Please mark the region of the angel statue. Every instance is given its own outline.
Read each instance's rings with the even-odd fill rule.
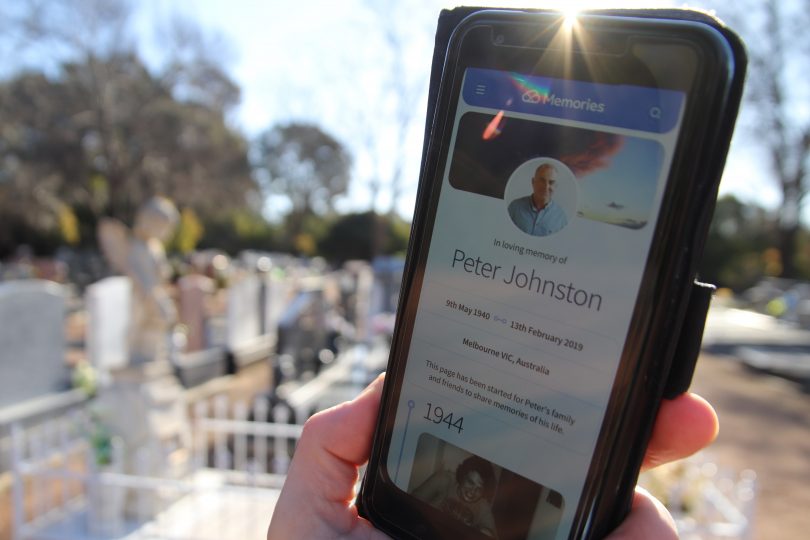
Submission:
[[[133,285],[129,339],[130,365],[137,365],[156,360],[167,359],[171,331],[177,320],[177,310],[165,286],[171,271],[167,261],[163,242],[169,238],[179,221],[179,212],[169,199],[162,197],[153,197],[142,205],[137,214],[131,236],[127,226],[113,218],[105,218],[99,223],[98,236],[101,249],[113,269],[130,277]]]

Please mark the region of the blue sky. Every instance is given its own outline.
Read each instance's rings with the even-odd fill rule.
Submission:
[[[657,141],[625,136],[622,147],[616,155],[610,158],[610,165],[580,177],[580,194],[579,209],[594,215],[616,215],[626,219],[632,219],[636,221],[645,221],[649,219],[650,210],[655,193],[663,155],[663,149]],[[609,204],[621,206],[612,210]]]
[[[220,33],[232,47],[230,73],[242,87],[243,97],[235,121],[246,134],[253,135],[276,122],[297,119],[317,121],[347,144],[355,157],[355,178],[350,195],[339,202],[340,209],[366,209],[370,202],[368,183],[371,176],[390,176],[390,164],[384,157],[402,150],[406,156],[401,195],[395,205],[401,215],[410,216],[414,204],[420,159],[428,74],[432,51],[432,35],[439,10],[459,3],[444,0],[377,1],[349,0],[336,1],[314,0],[305,2],[204,0],[191,3],[170,3],[159,0],[147,0],[138,3],[138,29],[144,41],[150,41],[149,31],[176,12],[198,21],[207,30]],[[396,27],[406,38],[408,65],[404,77],[420,96],[415,101],[417,110],[404,141],[385,126],[391,123],[384,106],[387,97],[379,92],[379,80],[384,77],[385,49],[379,30],[380,16],[391,12],[387,20],[396,20]],[[761,169],[755,150],[736,147],[720,190],[773,207],[778,203],[777,191],[760,174],[752,176],[751,171]],[[676,2],[653,0],[603,3],[567,1],[552,2],[490,2],[486,4],[568,8],[586,6],[659,7],[680,5]],[[391,203],[388,191],[384,186],[377,203],[379,209],[387,209]],[[270,217],[283,211],[284,201],[276,200],[267,205]],[[375,139],[374,151],[379,158],[370,157],[368,138]],[[759,182],[749,182],[750,177],[759,177]],[[375,13],[370,4],[381,6]],[[366,113],[371,118],[358,118]]]
[[[394,204],[401,216],[411,216],[417,186],[433,33],[439,9],[459,3],[446,0],[310,0],[303,2],[272,0],[200,0],[193,2],[168,2],[161,0],[134,1],[134,40],[147,61],[159,64],[162,54],[159,34],[174,14],[195,20],[207,33],[221,36],[222,58],[228,72],[242,88],[242,99],[230,122],[250,138],[280,121],[300,120],[316,122],[345,143],[355,158],[354,180],[349,195],[338,202],[339,210],[367,210],[371,201],[369,181],[379,177],[382,184],[376,208],[387,211],[391,204],[391,192],[388,184],[399,154],[403,165],[401,193]],[[778,194],[768,176],[760,150],[742,137],[736,138],[721,188],[721,193],[733,192],[740,197],[772,208],[778,203]],[[396,97],[385,88],[393,80],[390,51],[383,35],[386,27],[401,38],[405,53],[399,72],[413,111],[408,131],[396,130],[394,112]],[[599,2],[556,1],[485,2],[489,4],[567,8],[592,6],[651,7],[673,6],[679,3],[659,0]],[[285,211],[285,200],[272,198],[265,209],[269,218],[277,218]]]

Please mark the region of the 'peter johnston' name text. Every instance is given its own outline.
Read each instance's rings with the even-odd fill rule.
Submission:
[[[528,273],[513,264],[509,271],[501,272],[502,267],[477,257],[468,256],[465,252],[459,249],[455,249],[451,266],[454,269],[458,268],[469,274],[485,279],[494,280],[499,277],[504,284],[533,291],[537,294],[562,302],[597,311],[601,311],[602,303],[602,296],[576,287],[572,282],[566,283],[545,279],[532,267]],[[508,277],[502,278],[505,273]]]

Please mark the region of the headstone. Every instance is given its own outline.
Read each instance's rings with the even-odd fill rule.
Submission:
[[[404,267],[404,260],[392,257],[387,258],[379,258],[374,261],[374,281],[369,301],[369,309],[371,332],[376,335],[383,335],[390,339],[393,333],[395,319],[394,315],[397,307]]]
[[[208,317],[207,306],[207,299],[215,290],[215,285],[213,280],[205,276],[193,274],[179,278],[178,285],[180,296],[180,322],[186,326],[188,331],[186,351],[191,352],[203,350],[209,346],[207,326]]]
[[[317,285],[299,291],[295,297],[288,305],[281,317],[278,324],[278,332],[277,351],[279,355],[288,356],[292,359],[294,367],[286,373],[277,373],[275,380],[280,381],[293,375],[297,376],[306,373],[317,373],[320,368],[319,352],[329,346],[329,334],[326,320],[328,307],[324,301],[323,286],[323,280],[319,280]]]
[[[130,279],[122,276],[116,276],[103,279],[87,287],[85,297],[88,320],[86,342],[86,351],[91,364],[99,370],[107,371],[124,367],[129,363],[129,339],[132,287]]]
[[[796,316],[797,322],[800,327],[804,329],[810,329],[810,299],[802,299],[798,301],[796,308]]]
[[[260,326],[259,300],[260,294],[260,281],[256,275],[247,275],[231,284],[228,290],[227,311],[227,345],[230,350],[237,350],[261,335]]]
[[[375,281],[372,294],[371,307],[371,315],[383,312],[395,312],[397,307],[401,283],[404,267],[404,261],[393,257],[379,258],[374,262]]]
[[[65,351],[64,326],[65,306],[65,292],[61,285],[51,282],[39,280],[21,280],[0,283],[0,407],[47,395],[66,388],[68,377],[64,359]]]
[[[271,273],[267,273],[262,276],[262,293],[261,297],[262,301],[261,310],[262,318],[260,331],[264,334],[276,334],[279,321],[291,299],[293,292],[292,284],[289,280]]]
[[[373,314],[372,309],[373,289],[375,284],[373,268],[364,261],[348,261],[344,267],[344,272],[350,277],[351,283],[350,288],[352,293],[346,307],[346,318],[356,326],[356,340],[365,341],[370,337],[369,330],[369,319]],[[378,303],[383,302],[378,299]]]
[[[226,368],[225,350],[213,335],[214,326],[210,314],[210,302],[214,297],[216,286],[214,280],[199,274],[191,274],[178,279],[180,321],[186,328],[185,348],[173,356],[172,362],[183,386],[187,388],[198,385],[225,374]]]

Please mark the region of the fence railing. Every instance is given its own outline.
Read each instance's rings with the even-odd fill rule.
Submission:
[[[157,444],[135,450],[125,449],[118,439],[98,440],[94,432],[97,421],[88,411],[80,411],[33,426],[13,424],[11,428],[11,447],[13,540],[51,539],[136,538],[200,539],[261,537],[264,533],[302,426],[286,424],[290,412],[280,406],[271,411],[266,401],[258,400],[250,406],[244,403],[231,404],[224,396],[193,406],[191,448]]]

